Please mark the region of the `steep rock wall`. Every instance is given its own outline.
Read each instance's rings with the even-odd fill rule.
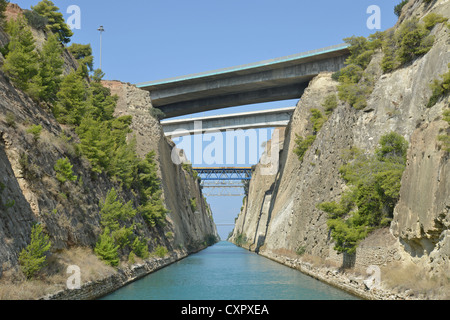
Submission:
[[[284,147],[281,153],[279,171],[274,177],[258,176],[258,167],[251,182],[248,200],[239,216],[231,241],[236,241],[241,234],[247,241],[243,246],[270,257],[297,257],[296,252],[301,251],[339,266],[349,265],[364,268],[370,265],[384,266],[393,262],[419,261],[426,269],[449,275],[448,265],[449,253],[449,155],[441,149],[436,136],[448,126],[442,119],[443,108],[448,107],[448,99],[443,100],[431,109],[427,109],[426,105],[431,95],[430,83],[448,70],[447,65],[450,61],[450,46],[449,31],[446,25],[440,23],[433,30],[436,40],[430,52],[406,66],[389,74],[383,74],[380,68],[382,53],[376,54],[369,66],[369,71],[376,79],[375,88],[368,100],[368,107],[359,111],[341,103],[318,134],[315,142],[306,153],[301,164],[294,152],[296,134],[303,136],[311,134],[310,109],[315,108],[324,111],[322,104],[329,93],[337,93],[337,83],[331,79],[331,74],[321,74],[313,80],[300,101],[285,135]],[[342,151],[354,146],[369,153],[373,153],[382,135],[392,131],[398,132],[410,142],[407,167],[402,181],[401,198],[396,208],[391,230],[383,229],[372,234],[360,244],[355,257],[348,261],[349,256],[336,254],[327,226],[327,214],[317,209],[317,204],[327,201],[338,201],[347,188],[339,173]],[[428,6],[421,1],[411,1],[406,7],[399,22],[413,16],[421,18],[430,12],[436,12],[450,18],[450,4],[446,1],[438,1]],[[261,235],[257,222],[268,216],[267,231]],[[271,195],[269,212],[260,209],[267,207],[267,194]],[[264,239],[263,243],[257,239]]]
[[[137,207],[138,201],[133,192],[123,189],[106,174],[92,174],[89,162],[80,155],[73,143],[79,140],[72,128],[60,125],[48,109],[35,103],[25,94],[13,86],[3,72],[0,71],[0,198],[2,202],[0,208],[0,278],[4,270],[12,270],[17,267],[19,253],[30,241],[31,227],[37,223],[42,224],[52,243],[52,253],[78,246],[93,248],[97,242],[101,231],[99,205],[105,198],[110,189],[115,188],[124,202],[132,201]],[[216,228],[209,208],[203,198],[198,182],[179,166],[174,165],[171,160],[171,152],[174,145],[164,137],[159,122],[150,116],[151,100],[147,92],[138,89],[131,85],[113,82],[112,91],[120,96],[116,112],[117,116],[127,114],[133,116],[132,132],[137,138],[138,155],[143,156],[152,150],[156,151],[165,204],[169,211],[164,227],[147,227],[140,228],[141,236],[150,240],[149,247],[150,252],[161,244],[171,251],[179,250],[182,255],[193,252],[205,247],[205,237],[212,235],[217,236]],[[76,183],[59,183],[56,178],[54,167],[57,160],[66,157],[71,161],[74,173],[79,178]],[[66,49],[64,56],[66,74],[78,66],[76,61]],[[33,125],[41,125],[43,129],[39,139],[35,140],[26,130]],[[46,34],[33,31],[38,43],[44,41]],[[197,212],[192,212],[189,199],[197,198]],[[0,27],[0,41],[3,46],[8,40],[7,36]],[[21,9],[16,6],[9,6],[9,12],[20,15]],[[138,214],[136,221],[145,227],[145,221]],[[0,57],[1,66],[4,57]],[[70,143],[66,137],[72,138]]]
[[[132,135],[136,138],[138,153],[142,156],[152,151],[156,152],[156,159],[159,165],[158,174],[162,183],[162,188],[166,206],[169,210],[168,219],[175,236],[174,243],[176,248],[180,245],[189,247],[204,240],[207,235],[218,236],[216,228],[209,208],[202,194],[199,184],[190,173],[183,170],[182,166],[174,164],[172,157],[172,151],[176,145],[165,137],[160,122],[149,114],[152,107],[150,94],[146,91],[138,89],[132,85],[115,81],[105,81],[104,85],[110,88],[112,93],[118,95],[119,99],[116,110],[116,116],[130,115],[134,118],[131,127],[133,131]],[[192,212],[189,200],[196,198],[197,210]]]

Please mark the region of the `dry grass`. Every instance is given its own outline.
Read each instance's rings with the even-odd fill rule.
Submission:
[[[447,300],[450,299],[450,279],[448,275],[434,276],[428,276],[425,272],[423,268],[411,262],[407,264],[393,264],[388,267],[382,268],[382,283],[392,290],[401,293],[407,292],[415,297],[419,297],[422,296],[428,299],[443,299]]]
[[[48,261],[48,265],[37,278],[28,282],[22,272],[16,269],[10,269],[5,271],[0,281],[0,300],[34,300],[55,292],[66,289],[68,277],[72,274],[67,274],[67,267],[71,265],[75,265],[79,267],[81,271],[81,284],[101,279],[106,277],[115,273],[115,269],[106,265],[97,258],[90,248],[73,248],[59,253],[52,254]]]

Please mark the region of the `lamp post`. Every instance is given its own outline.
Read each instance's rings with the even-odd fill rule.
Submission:
[[[105,30],[103,26],[100,26],[98,29],[98,30],[100,33],[100,70],[102,70],[102,33],[106,31]]]

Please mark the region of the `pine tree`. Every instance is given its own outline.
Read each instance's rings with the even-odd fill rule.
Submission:
[[[112,120],[118,99],[117,95],[112,96],[110,89],[103,86],[101,82],[104,74],[100,69],[96,69],[91,79],[91,83],[89,89],[88,108],[88,114],[97,120],[105,121]]]
[[[6,30],[10,36],[11,41],[8,45],[8,53],[4,62],[3,70],[17,87],[25,92],[29,89],[31,81],[38,73],[38,55],[35,49],[35,42],[31,31],[23,17],[18,17],[17,20],[12,20],[7,23]]]
[[[75,59],[77,59],[80,64],[84,64],[88,67],[90,71],[94,71],[94,58],[92,54],[92,49],[90,44],[85,45],[74,43],[67,49],[71,52]]]
[[[111,132],[107,122],[96,121],[90,117],[86,117],[82,121],[80,125],[76,130],[76,132],[80,138],[81,142],[80,146],[83,154],[87,157],[91,165],[93,172],[100,173],[107,169],[111,160],[112,154],[112,150],[114,147],[114,142],[111,138],[110,132]]]
[[[10,0],[0,0],[0,26],[2,25],[5,19],[4,13],[8,5],[9,1]]]
[[[72,72],[65,77],[62,81],[60,89],[56,96],[57,96],[58,100],[54,107],[53,112],[58,121],[65,124],[79,125],[81,122],[85,114],[87,106],[86,102],[87,96],[87,85],[85,80],[76,72]]]
[[[66,24],[62,13],[59,12],[59,8],[55,6],[53,2],[49,0],[43,0],[35,6],[30,8],[48,19],[48,29],[54,33],[58,35],[58,38],[61,43],[66,44],[70,42],[70,37],[72,37],[73,33],[67,24]]]
[[[31,95],[41,101],[45,101],[53,104],[57,98],[57,92],[59,91],[62,80],[62,77],[64,61],[62,57],[63,49],[60,44],[56,35],[51,34],[48,38],[44,45],[42,50],[39,54],[39,72],[33,79],[33,83],[30,87]]]
[[[136,215],[136,210],[134,209],[131,201],[125,204],[120,201],[116,191],[113,187],[108,193],[104,202],[100,204],[101,209],[100,213],[101,217],[101,223],[104,228],[108,228],[112,232],[119,230],[121,222],[131,222]]]
[[[119,266],[119,256],[118,252],[119,246],[115,244],[115,242],[110,233],[109,227],[105,229],[98,242],[94,250],[97,256],[98,256],[107,264],[113,266]]]
[[[32,279],[36,274],[36,273],[42,269],[46,262],[46,252],[51,248],[51,243],[48,235],[43,234],[43,229],[41,225],[37,224],[32,228],[31,241],[29,245],[20,252],[19,258],[19,262],[21,269],[28,279]]]
[[[59,159],[55,165],[54,168],[56,175],[57,180],[61,183],[65,183],[67,181],[72,181],[72,182],[77,180],[77,176],[74,175],[72,170],[73,166],[70,162],[68,158],[63,158],[65,159]]]

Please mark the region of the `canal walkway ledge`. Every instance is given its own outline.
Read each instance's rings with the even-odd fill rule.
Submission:
[[[173,251],[163,258],[156,257],[148,260],[140,264],[136,264],[125,268],[120,268],[113,274],[104,278],[94,281],[83,283],[79,289],[65,289],[50,295],[44,296],[38,300],[95,300],[107,295],[123,287],[148,275],[183,259],[196,252],[188,254],[185,250],[182,251]],[[200,251],[206,248],[202,248]]]
[[[369,289],[364,282],[365,278],[356,276],[352,274],[347,274],[339,270],[339,268],[327,267],[318,267],[314,266],[310,263],[302,261],[299,259],[292,258],[267,252],[260,252],[259,255],[286,266],[297,270],[304,274],[309,276],[317,280],[342,290],[362,299],[367,300],[415,300],[407,294],[396,293],[380,288],[375,288]]]

